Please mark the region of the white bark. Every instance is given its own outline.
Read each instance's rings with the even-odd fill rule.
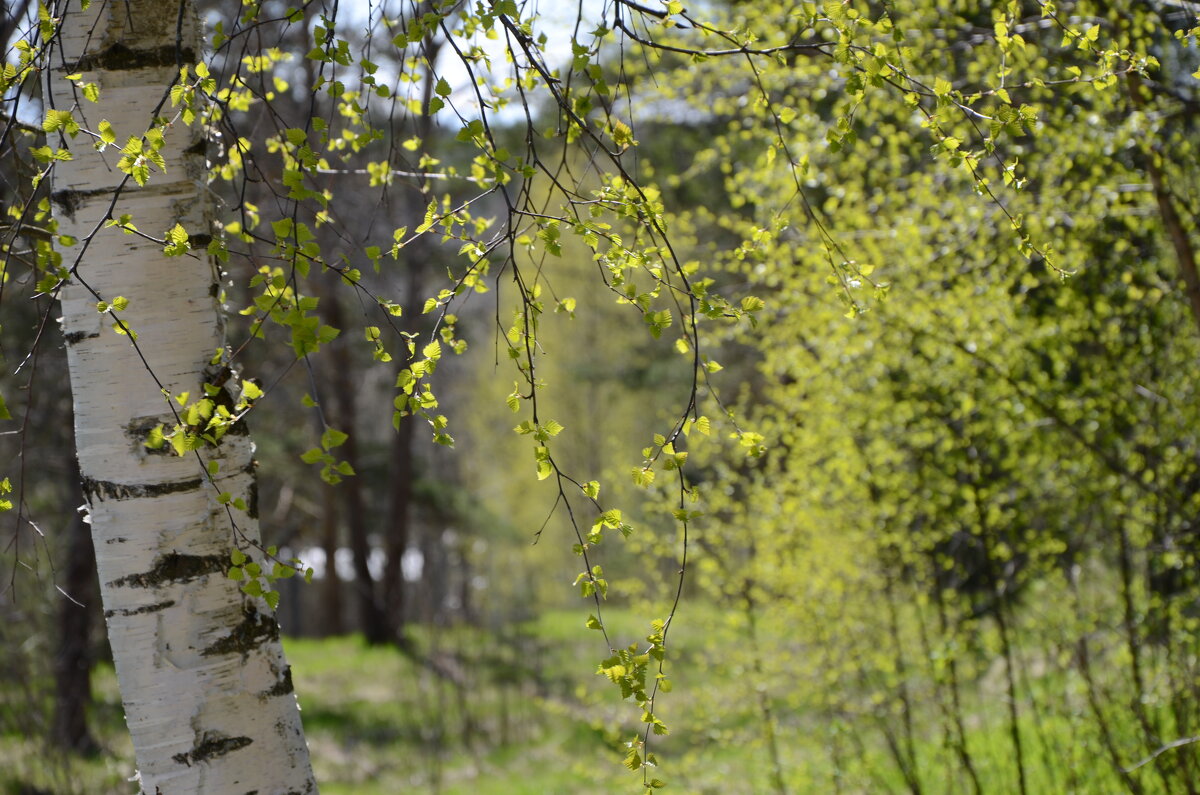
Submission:
[[[151,373],[173,394],[201,395],[208,364],[223,342],[213,265],[204,255],[166,258],[160,244],[102,227],[85,249],[77,274],[106,300],[124,295],[131,302],[120,318],[135,331],[147,368],[127,338],[111,331],[112,316],[97,313],[95,296],[74,281],[61,294],[79,455],[90,511],[106,621],[142,786],[146,793],[307,793],[316,791],[292,685],[273,614],[261,600],[247,597],[225,576],[236,535],[195,457],[146,450],[145,431],[160,421],[170,429],[175,421]],[[62,19],[62,58],[56,52],[47,83],[56,108],[70,109],[78,95],[63,76],[78,71],[101,87],[99,104],[81,101],[76,116],[90,130],[107,118],[118,133],[118,148],[131,135],[142,135],[175,75],[178,4],[151,0],[94,0],[85,13],[72,1]],[[165,174],[155,172],[144,189],[129,180],[110,215],[130,214],[139,229],[158,238],[178,222],[193,235],[208,233],[202,154],[187,153],[200,134],[179,123],[167,133]],[[84,241],[106,216],[121,178],[116,148],[98,154],[84,134],[69,142],[75,160],[55,166],[52,194],[60,232],[78,237],[80,245],[63,251],[65,265],[74,262]],[[241,533],[258,540],[253,497],[252,445],[247,435],[231,433],[203,455],[220,463],[219,488],[245,498],[249,512],[233,512]],[[181,63],[194,63],[201,48],[197,21],[188,1],[184,13]]]

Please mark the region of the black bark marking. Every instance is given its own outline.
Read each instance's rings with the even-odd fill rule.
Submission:
[[[244,619],[230,634],[219,639],[199,652],[203,656],[225,655],[237,652],[245,657],[254,649],[266,642],[279,640],[279,627],[273,617],[259,613],[253,605],[248,604],[244,611]]]
[[[291,667],[290,665],[285,667],[276,685],[261,694],[265,697],[271,697],[291,694],[294,690]]]
[[[224,377],[219,383],[216,380],[208,382],[213,386],[218,388],[216,393],[209,397],[217,406],[223,406],[235,415],[237,409],[236,404],[230,392],[230,388],[228,385],[229,376],[218,373],[218,378]],[[232,433],[236,425],[227,429],[226,433]],[[219,286],[214,283],[214,287]]]
[[[257,520],[259,517],[259,485],[256,477],[252,477],[248,490],[247,499],[247,509],[246,513],[249,518]],[[251,469],[252,474],[256,462],[252,462]]]
[[[84,54],[76,62],[61,67],[59,71],[66,73],[106,70],[114,71],[161,67],[175,67],[180,63],[195,63],[196,54],[188,48],[178,49],[173,44],[147,49],[133,49],[119,42],[99,52]]]
[[[70,190],[53,191],[50,196],[51,201],[59,208],[61,213],[69,218],[73,219],[76,211],[81,204],[86,195],[82,192]]]
[[[62,214],[73,219],[77,210],[87,199],[97,197],[106,197],[111,198],[112,188],[99,188],[88,190],[63,190],[52,192],[50,196],[51,201],[59,207]]]
[[[185,149],[182,154],[196,156],[203,156],[207,157],[208,151],[208,139],[202,136]]]
[[[74,345],[86,339],[98,338],[101,334],[98,332],[75,331],[64,335],[66,341],[68,345]]]
[[[167,483],[135,484],[124,484],[98,480],[84,476],[82,480],[82,487],[86,498],[90,504],[97,498],[104,500],[113,499],[128,499],[154,497],[197,489],[202,487],[205,481],[199,478]]]
[[[236,414],[238,410],[232,394],[233,390],[238,386],[236,382],[231,384],[230,380],[236,376],[235,372],[225,365],[211,365],[205,369],[205,381],[212,386],[221,388],[216,394],[211,397],[215,404],[226,407],[231,413]],[[249,432],[246,420],[243,418],[226,429],[226,435],[235,436],[246,436]],[[210,288],[211,294],[215,298],[219,293],[219,284],[214,281]]]
[[[234,737],[229,737],[217,732],[205,732],[200,740],[191,751],[173,755],[172,759],[178,763],[183,763],[190,767],[193,762],[200,762],[227,754],[245,747],[253,743],[252,739],[244,736]]]
[[[170,583],[178,583],[187,582],[205,576],[224,572],[229,562],[228,557],[221,555],[208,555],[202,556],[182,554],[173,551],[158,558],[150,571],[136,574],[127,575],[109,583],[110,587],[125,586],[148,588]]]
[[[125,616],[129,616],[161,611],[176,604],[174,599],[131,609],[117,609],[104,611],[104,617],[109,618],[116,615]]]
[[[151,431],[159,425],[169,425],[172,421],[171,417],[137,417],[125,426],[125,434],[131,439],[135,451],[148,455],[169,455],[173,453],[173,448],[165,442],[157,449],[147,447],[146,442]]]
[[[204,373],[206,381],[213,386],[220,387],[225,385],[234,374],[232,370],[228,366],[222,365],[210,365],[205,368]],[[212,285],[217,286],[215,281]]]

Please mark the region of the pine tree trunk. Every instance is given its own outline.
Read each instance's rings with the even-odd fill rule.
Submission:
[[[104,219],[129,214],[144,234],[159,238],[178,222],[192,235],[207,235],[210,225],[201,181],[205,167],[201,133],[178,122],[166,132],[165,168],[140,189],[115,167],[120,155],[112,147],[98,156],[85,134],[66,141],[75,158],[55,166],[52,196],[61,233],[75,236],[80,243],[63,251],[64,266],[79,265],[62,298],[79,458],[91,519],[105,617],[143,790],[148,793],[316,792],[288,667],[273,614],[261,600],[245,596],[225,574],[233,547],[258,541],[251,443],[246,433],[231,432],[200,455],[220,465],[214,489],[197,458],[147,450],[145,433],[159,422],[170,428],[176,423],[163,393],[201,395],[203,384],[217,377],[206,369],[223,342],[214,265],[202,252],[168,259],[159,243],[103,226]],[[111,121],[121,146],[129,136],[144,134],[155,114],[170,114],[170,102],[160,105],[181,64],[196,63],[200,53],[199,23],[189,2],[94,0],[86,11],[68,2],[47,85],[53,108],[72,109],[83,127],[96,131],[101,120]],[[130,300],[120,319],[136,332],[139,351],[110,328],[114,317],[97,312],[97,297],[110,301],[119,295]],[[99,103],[86,102],[65,76],[77,71],[100,87]],[[247,511],[233,511],[236,531],[216,497],[217,489],[245,498]]]

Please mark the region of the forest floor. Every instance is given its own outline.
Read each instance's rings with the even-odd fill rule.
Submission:
[[[622,766],[629,743],[644,732],[640,710],[595,671],[606,650],[600,634],[585,630],[586,612],[552,611],[526,622],[495,627],[413,628],[409,650],[367,645],[359,636],[284,639],[315,769],[322,793],[509,795],[552,793],[644,792],[641,775]],[[895,738],[869,692],[837,694],[844,711],[835,716],[811,682],[800,678],[805,653],[794,632],[764,639],[788,657],[770,660],[775,678],[762,677],[746,654],[745,640],[716,609],[695,605],[669,637],[668,671],[675,688],[661,696],[656,712],[671,727],[669,737],[650,737],[661,765],[652,775],[666,781],[669,792],[733,795],[773,792],[886,793],[912,791],[887,746]],[[29,670],[25,687],[0,687],[0,731],[0,795],[133,795],[135,766],[112,667],[101,664],[93,673],[94,704],[88,722],[103,750],[92,757],[66,753],[40,740],[50,713],[48,671]],[[1085,715],[1077,683],[1049,674],[1031,677],[1047,703],[1062,701],[1063,714],[1022,714],[1030,792],[1120,792],[1095,740],[1075,733]],[[975,765],[986,792],[1017,792],[999,666],[983,667],[973,696],[963,707]],[[967,792],[949,754],[939,714],[914,679],[915,718],[912,739],[922,792]],[[610,608],[604,614],[611,638],[619,647],[643,639],[649,628],[633,612]],[[1145,793],[1168,792],[1147,766],[1140,779]],[[777,740],[773,754],[763,709],[769,709]],[[854,711],[863,719],[855,729],[845,718]],[[777,769],[785,779],[782,791],[772,777]]]
[[[496,794],[641,791],[641,777],[621,765],[629,743],[643,728],[637,706],[621,700],[615,686],[594,672],[605,651],[599,634],[583,629],[586,613],[550,612],[533,621],[492,631],[466,626],[414,630],[411,651],[369,646],[358,636],[284,639],[321,792],[366,795],[405,792]],[[136,792],[132,748],[124,728],[115,675],[110,665],[99,665],[93,673],[94,705],[88,721],[103,750],[94,757],[63,753],[26,734],[0,734],[0,792],[27,795],[129,795]],[[699,777],[684,788],[693,792],[754,792],[758,750],[730,744],[708,750],[703,765],[719,774],[709,786]],[[647,632],[633,615],[610,609],[605,616],[611,631],[628,644]],[[655,738],[665,768],[655,773],[679,790],[681,770],[667,767],[675,737]],[[728,787],[730,767],[745,771],[745,789]],[[707,700],[717,696],[712,683],[700,683]],[[669,719],[672,695],[661,701]],[[675,638],[686,642],[686,631]],[[695,699],[695,692],[678,698]]]

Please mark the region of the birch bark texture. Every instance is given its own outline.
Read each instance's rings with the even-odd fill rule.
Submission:
[[[246,596],[225,574],[233,547],[258,542],[251,440],[236,427],[200,455],[220,465],[214,489],[196,458],[145,448],[146,433],[157,424],[175,425],[166,393],[202,395],[204,383],[220,380],[209,364],[224,343],[216,265],[200,250],[183,257],[166,257],[162,244],[106,226],[104,220],[128,214],[145,234],[160,238],[177,223],[193,235],[206,235],[210,228],[203,132],[178,122],[167,129],[162,153],[167,167],[140,187],[117,168],[120,146],[129,136],[140,136],[172,108],[164,99],[182,64],[195,64],[201,51],[201,30],[195,11],[187,0],[93,0],[85,11],[77,1],[60,4],[61,27],[47,74],[47,98],[54,108],[73,111],[83,128],[96,131],[101,120],[112,123],[119,145],[98,153],[85,133],[66,141],[74,157],[53,170],[52,197],[60,231],[80,241],[61,253],[75,274],[61,295],[81,473],[89,506],[106,622],[142,788],[145,793],[310,793],[316,791],[289,668],[285,660],[274,615],[262,600]],[[96,303],[121,296],[130,302],[118,317],[137,334],[137,348],[112,330],[113,315],[98,313]],[[100,87],[99,103],[85,101],[67,75],[77,73]],[[219,490],[243,497],[247,510],[233,512],[236,530],[216,495]]]

